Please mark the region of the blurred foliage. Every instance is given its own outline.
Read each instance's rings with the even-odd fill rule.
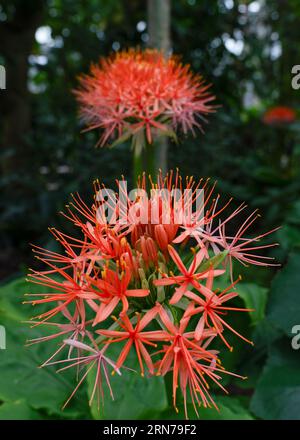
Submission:
[[[240,317],[237,326],[241,333],[254,340],[255,348],[247,347],[235,340],[236,350],[225,355],[224,365],[249,377],[247,381],[228,380],[229,397],[218,396],[221,412],[201,410],[201,418],[230,418],[299,419],[299,353],[290,348],[290,331],[293,325],[299,323],[300,297],[298,293],[300,230],[300,121],[287,126],[265,126],[262,121],[263,112],[272,106],[287,105],[299,112],[299,93],[291,88],[291,68],[300,61],[300,4],[298,0],[268,0],[264,1],[228,0],[179,0],[172,2],[172,33],[173,51],[211,84],[220,106],[205,127],[205,135],[181,137],[179,145],[169,144],[169,167],[179,166],[182,174],[210,177],[219,181],[218,188],[225,200],[233,194],[236,205],[245,200],[252,209],[259,208],[263,216],[253,229],[253,233],[283,225],[275,236],[281,246],[269,252],[286,266],[279,272],[257,268],[239,268],[245,279],[240,288],[242,303],[257,310],[252,315]],[[56,213],[67,203],[69,192],[77,191],[90,202],[93,179],[100,178],[109,187],[121,173],[131,180],[131,154],[126,144],[111,150],[96,150],[97,133],[82,133],[72,89],[76,88],[78,75],[88,70],[90,64],[113,51],[147,43],[146,11],[145,2],[120,0],[3,0],[0,7],[0,33],[10,31],[6,41],[7,51],[0,44],[0,63],[14,67],[14,57],[25,57],[27,63],[26,94],[21,98],[30,115],[30,124],[22,141],[13,144],[5,141],[6,127],[10,116],[11,104],[1,107],[5,95],[1,96],[0,145],[1,176],[0,225],[1,236],[0,275],[5,281],[32,263],[28,242],[49,246],[48,225],[68,227]],[[85,385],[70,407],[62,413],[60,409],[70,392],[71,382],[69,377],[38,369],[36,365],[45,359],[51,347],[23,347],[28,331],[19,321],[29,319],[29,309],[21,307],[22,293],[27,289],[21,279],[2,286],[0,293],[0,323],[6,326],[8,334],[7,351],[1,351],[0,400],[0,418],[90,418],[95,416],[95,408],[89,409],[86,404],[90,386]],[[144,390],[151,401],[146,409],[134,393],[140,378],[133,378],[131,383],[116,383],[121,396],[125,395],[131,405],[118,405],[117,417],[133,417],[174,418],[154,380],[153,388]],[[33,35],[29,55],[14,44],[28,24],[27,18],[39,6],[41,13]],[[108,404],[104,417],[115,418],[115,406]],[[20,130],[17,121],[12,131]],[[13,86],[8,76],[8,89]]]

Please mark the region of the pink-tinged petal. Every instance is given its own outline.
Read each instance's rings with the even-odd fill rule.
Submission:
[[[184,295],[193,301],[194,301],[201,306],[205,306],[206,303],[205,302],[201,297],[193,292],[189,291],[186,291]],[[195,311],[198,309],[194,309],[196,310],[190,312],[191,315],[195,314]]]
[[[214,276],[214,272],[213,270],[209,270],[208,276],[206,284],[206,287],[211,290],[212,290],[213,286]]]
[[[129,307],[129,304],[126,296],[124,296],[126,295],[122,296],[121,300],[123,305],[122,312],[120,313],[126,313]]]
[[[188,273],[187,272],[187,270],[182,261],[179,255],[175,249],[171,246],[169,244],[168,249],[169,253],[172,259],[180,271],[184,274]]]
[[[122,350],[116,363],[117,368],[119,368],[122,366],[126,359],[129,353],[133,343],[133,340],[131,339],[129,339],[126,343]]]
[[[129,335],[130,334],[125,332],[119,331],[109,330],[101,329],[100,330],[96,330],[95,332],[101,335],[111,337],[128,337]]]
[[[194,258],[189,268],[189,273],[194,273],[202,262],[207,252],[205,248],[203,248],[198,251],[198,252],[194,257]]]
[[[83,299],[88,300],[99,299],[97,300],[102,299],[98,297],[100,296],[94,293],[80,293],[76,295],[77,297]]]
[[[97,314],[93,323],[93,326],[100,322],[105,320],[106,319],[110,316],[120,300],[118,297],[113,297],[107,305],[103,303],[99,306],[99,310],[98,310]]]
[[[201,284],[196,285],[198,286],[194,286],[195,288],[207,298],[209,299],[214,296],[215,296],[215,294],[212,290]]]
[[[149,295],[150,291],[147,289],[132,289],[130,290],[126,290],[126,296],[135,297],[144,297],[148,295]]]
[[[153,376],[154,373],[154,368],[153,363],[150,356],[148,352],[144,346],[140,341],[137,341],[137,343],[143,358],[146,364],[149,371]]]
[[[156,331],[147,331],[142,333],[142,338],[145,339],[152,341],[166,341],[171,339],[173,337],[169,333],[163,330],[158,330]]]
[[[139,324],[139,329],[142,330],[155,318],[159,311],[159,307],[155,306],[153,308],[146,312],[144,316],[142,318]]]
[[[167,329],[170,333],[174,334],[178,331],[177,330],[174,324],[172,323],[168,314],[162,305],[159,310],[159,315],[163,323]]]
[[[70,339],[66,339],[65,341],[64,339],[64,343],[73,347],[89,351],[95,353],[99,352],[95,349],[86,344],[81,342],[77,340]]]
[[[158,372],[164,376],[166,373],[170,371],[172,367],[173,357],[173,351],[171,348],[166,354],[162,360],[161,360],[158,368]]]
[[[175,292],[169,302],[171,304],[175,304],[180,301],[182,297],[185,293],[187,289],[188,283],[186,283],[184,284],[178,288],[175,289]]]
[[[120,315],[120,317],[123,323],[128,331],[129,332],[133,332],[134,330],[132,323],[129,318],[127,314],[123,312],[121,312]]]
[[[195,329],[195,338],[198,342],[200,340],[203,335],[204,328],[206,319],[206,314],[203,314],[201,318],[199,320],[197,325]]]
[[[181,334],[183,334],[190,320],[191,314],[191,313],[195,308],[195,304],[191,301],[188,305],[180,321],[179,330]]]
[[[165,286],[174,284],[177,282],[174,279],[174,277],[170,277],[168,278],[163,278],[152,281],[155,286]]]
[[[184,231],[173,240],[173,243],[178,244],[176,243],[180,243],[186,239],[190,234],[191,233],[187,230],[185,231]]]
[[[231,292],[222,296],[221,294],[219,297],[220,302],[223,303],[235,297],[239,296],[240,295],[236,292]]]

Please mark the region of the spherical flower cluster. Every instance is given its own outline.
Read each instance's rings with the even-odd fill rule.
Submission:
[[[188,65],[182,65],[175,56],[166,59],[161,52],[153,50],[140,51],[132,50],[120,52],[108,58],[101,59],[99,64],[92,66],[88,75],[80,76],[80,87],[75,93],[80,104],[80,110],[82,118],[88,130],[99,128],[103,129],[99,144],[103,146],[116,136],[118,143],[131,137],[135,149],[142,148],[145,142],[151,144],[155,136],[162,134],[168,136],[175,137],[175,131],[179,126],[185,134],[189,131],[194,132],[194,127],[201,128],[201,121],[205,121],[204,116],[214,110],[210,103],[214,98],[208,91],[209,86],[205,84],[201,76],[195,75],[191,72]]]
[[[283,106],[276,106],[278,107],[269,108],[271,109],[267,110],[263,117],[263,122],[268,125],[275,125],[290,124],[294,122],[296,120],[297,116],[295,110],[289,107]]]
[[[231,201],[219,208],[219,196],[213,197],[214,187],[208,180],[196,182],[190,177],[182,179],[178,172],[171,172],[164,178],[160,173],[155,182],[142,176],[133,197],[124,194],[124,179],[116,182],[119,189],[115,199],[111,192],[109,198],[99,197],[102,186],[95,182],[96,197],[92,208],[88,207],[78,195],[74,196],[64,216],[78,228],[82,238],[72,237],[55,229],[50,230],[63,248],[62,254],[35,246],[36,257],[47,267],[43,271],[32,270],[29,275],[30,281],[47,287],[47,293],[34,294],[28,302],[34,305],[46,305],[47,309],[34,318],[34,325],[49,325],[58,331],[30,342],[34,343],[56,339],[60,344],[57,351],[42,365],[63,364],[62,369],[77,367],[77,383],[71,398],[91,370],[96,369],[95,380],[91,401],[97,392],[102,397],[105,381],[112,396],[113,392],[110,382],[110,369],[117,374],[137,374],[128,368],[128,354],[133,351],[144,380],[150,380],[152,375],[172,375],[173,401],[176,411],[178,392],[182,392],[186,418],[187,414],[187,395],[189,394],[196,412],[198,405],[218,407],[208,389],[211,382],[226,392],[221,382],[223,374],[237,375],[226,371],[221,364],[219,353],[212,347],[215,339],[220,338],[226,348],[232,349],[225,332],[230,331],[244,340],[252,343],[227,323],[227,314],[249,311],[230,303],[237,296],[236,280],[223,290],[214,289],[214,280],[226,275],[227,270],[232,273],[232,258],[244,264],[271,265],[269,260],[255,251],[272,245],[257,245],[258,240],[271,232],[252,238],[245,235],[257,216],[256,211],[242,222],[235,234],[227,233],[228,224],[245,209],[244,203],[225,218],[221,218]],[[108,219],[108,206],[114,214]],[[111,352],[112,345],[118,351],[117,355]],[[65,359],[56,358],[65,351]],[[179,216],[181,208],[185,214],[184,218]],[[150,192],[151,198],[145,197]]]

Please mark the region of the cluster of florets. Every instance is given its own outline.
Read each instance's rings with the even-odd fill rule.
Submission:
[[[75,93],[80,104],[80,111],[83,121],[86,125],[88,130],[99,128],[103,129],[99,144],[104,147],[110,139],[116,138],[119,143],[131,138],[134,149],[141,149],[145,142],[151,144],[155,136],[160,135],[175,137],[175,130],[179,127],[185,133],[193,131],[195,127],[201,128],[201,122],[205,121],[204,116],[213,111],[213,107],[210,103],[215,97],[208,92],[209,87],[200,76],[192,73],[188,65],[183,66],[175,55],[166,59],[161,52],[153,50],[140,51],[136,50],[129,50],[120,52],[108,58],[101,59],[100,63],[92,66],[89,74],[80,77],[80,87]]]
[[[198,405],[217,407],[209,391],[209,381],[224,389],[221,383],[222,374],[234,374],[225,371],[220,362],[219,353],[211,347],[215,338],[220,338],[226,347],[231,348],[226,336],[227,330],[250,342],[229,325],[226,318],[228,313],[248,310],[228,305],[238,294],[232,271],[232,258],[244,264],[268,265],[272,263],[254,251],[271,245],[257,245],[258,240],[269,233],[252,238],[245,235],[257,216],[256,211],[243,221],[235,234],[227,233],[228,224],[245,209],[244,203],[222,219],[224,212],[228,210],[231,200],[220,208],[219,196],[213,197],[214,186],[203,180],[196,182],[191,178],[181,179],[180,174],[171,172],[165,177],[159,174],[156,182],[143,176],[139,182],[135,197],[121,196],[126,209],[120,207],[120,190],[124,181],[118,181],[119,193],[105,201],[98,194],[101,188],[99,183],[95,183],[96,198],[92,208],[88,207],[78,195],[74,196],[64,215],[80,230],[81,238],[69,236],[55,229],[50,229],[65,251],[60,253],[35,247],[36,256],[47,268],[42,271],[32,270],[29,276],[30,281],[46,286],[50,292],[37,294],[29,302],[35,305],[46,304],[48,309],[35,318],[34,325],[48,325],[52,328],[57,328],[57,332],[30,342],[34,343],[57,338],[59,343],[58,349],[43,365],[63,363],[63,368],[78,367],[80,373],[74,393],[92,368],[96,369],[94,389],[91,398],[98,392],[102,396],[102,386],[105,381],[112,395],[108,370],[120,374],[137,374],[128,370],[128,355],[132,351],[136,354],[141,374],[149,381],[152,375],[172,375],[174,408],[179,390],[181,390],[187,417],[187,394],[189,394],[196,412]],[[231,272],[232,282],[225,290],[214,289],[214,279],[224,276],[227,270]],[[190,214],[188,221],[178,222],[178,213],[182,207]],[[108,206],[112,209],[114,221],[108,221],[106,214]],[[146,220],[153,210],[157,214],[155,223]],[[116,357],[109,355],[112,345],[119,350]],[[152,190],[152,197],[147,200],[140,195],[148,192]],[[174,189],[179,189],[179,196],[174,204]],[[65,351],[65,359],[54,359]],[[65,322],[54,318],[61,314]]]

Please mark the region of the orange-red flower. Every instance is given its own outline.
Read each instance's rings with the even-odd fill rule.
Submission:
[[[194,302],[194,304],[199,306],[194,309],[190,312],[190,316],[200,314],[199,322],[195,328],[195,339],[200,341],[205,328],[213,328],[217,333],[229,349],[233,350],[223,335],[224,326],[242,339],[251,344],[253,343],[247,339],[235,330],[226,322],[225,318],[228,311],[235,311],[250,312],[254,310],[250,309],[224,306],[224,303],[238,296],[238,292],[234,291],[229,292],[230,289],[234,287],[238,280],[220,293],[212,291],[214,275],[212,270],[210,270],[206,282],[206,286],[196,286],[196,290],[204,296],[202,297],[188,290],[185,294],[188,298]]]
[[[203,248],[198,252],[194,256],[192,262],[187,269],[176,250],[172,246],[168,246],[169,253],[178,270],[180,271],[180,275],[174,275],[168,276],[167,274],[163,274],[163,278],[154,281],[154,285],[159,286],[163,286],[178,285],[179,287],[175,288],[175,292],[170,300],[170,304],[176,304],[182,297],[185,293],[189,291],[189,287],[198,289],[202,289],[201,283],[200,285],[198,281],[211,276],[211,272],[214,275],[222,275],[224,272],[224,270],[211,270],[207,269],[203,271],[198,272],[198,269],[204,258],[206,254],[206,250]]]
[[[263,121],[264,123],[269,125],[284,124],[288,124],[292,123],[296,120],[297,116],[295,110],[289,107],[283,106],[279,106],[271,108],[270,109],[266,111],[263,117]]]
[[[204,407],[212,407],[218,408],[209,391],[209,385],[207,381],[211,380],[221,388],[225,392],[227,392],[220,382],[221,378],[219,372],[230,374],[236,376],[235,374],[227,372],[218,367],[218,353],[214,350],[208,350],[207,348],[214,338],[216,333],[210,330],[203,332],[199,341],[194,340],[194,332],[190,332],[186,331],[194,306],[191,302],[180,321],[179,326],[174,325],[165,309],[161,305],[159,309],[159,315],[166,329],[165,341],[169,341],[169,345],[164,345],[162,349],[159,353],[162,354],[162,359],[156,363],[158,374],[165,375],[172,371],[173,406],[178,413],[176,404],[178,384],[180,383],[180,388],[182,392],[184,400],[185,415],[188,419],[187,402],[187,389],[189,390],[195,412],[198,416],[197,407],[202,403]]]
[[[99,64],[92,65],[90,73],[80,77],[80,87],[75,93],[80,104],[80,112],[83,120],[89,130],[97,128],[104,129],[99,142],[102,147],[112,138],[125,139],[133,136],[135,145],[143,132],[148,143],[152,143],[155,132],[161,132],[167,135],[179,126],[184,132],[193,131],[195,126],[200,128],[205,115],[212,112],[213,108],[209,103],[215,98],[208,91],[209,86],[205,84],[201,76],[195,75],[191,72],[189,66],[182,65],[175,56],[166,59],[161,52],[153,50],[131,50],[120,52],[108,58],[101,59]]]
[[[42,292],[32,294],[31,304],[45,306],[34,322],[34,326],[41,324],[54,328],[52,334],[30,341],[34,343],[58,339],[59,347],[43,365],[65,363],[66,367],[77,366],[78,380],[74,393],[92,368],[96,369],[95,383],[92,392],[92,399],[96,392],[103,398],[102,384],[105,380],[111,392],[108,374],[108,367],[121,374],[120,369],[126,369],[126,360],[131,349],[135,349],[142,376],[147,368],[149,374],[173,375],[173,402],[176,409],[177,392],[181,390],[187,417],[187,394],[190,394],[196,413],[198,404],[217,407],[210,393],[208,382],[212,381],[226,392],[221,383],[221,373],[227,373],[220,365],[219,353],[211,346],[218,337],[230,348],[225,335],[227,329],[245,340],[227,321],[227,316],[233,312],[250,310],[237,307],[229,302],[239,295],[232,284],[221,292],[212,289],[214,277],[233,272],[231,260],[235,259],[244,264],[270,265],[269,258],[254,252],[272,245],[257,245],[258,240],[268,234],[261,234],[253,238],[248,237],[248,231],[257,216],[255,211],[229,235],[226,225],[246,207],[242,204],[223,219],[224,207],[228,208],[230,201],[219,208],[219,196],[213,197],[214,185],[210,186],[208,180],[196,182],[190,176],[183,181],[178,171],[163,177],[160,172],[156,181],[142,176],[132,198],[126,195],[124,181],[118,181],[118,198],[113,190],[109,194],[109,207],[99,196],[100,183],[95,185],[96,195],[92,208],[88,207],[78,195],[74,196],[65,215],[78,229],[74,237],[52,228],[52,233],[63,249],[62,253],[34,247],[39,263],[47,266],[42,270],[33,270],[28,277],[31,281],[43,286]],[[119,347],[117,361],[109,359],[112,345]],[[115,219],[111,224],[104,216],[106,208],[111,208]],[[52,361],[68,348],[66,359]],[[57,322],[50,320],[57,315],[61,315]],[[154,362],[152,357],[160,354],[160,359]],[[153,198],[142,197],[150,191]],[[187,214],[187,223],[180,215]],[[119,204],[122,197],[125,205]],[[90,353],[83,356],[82,350]]]
[[[128,297],[146,297],[149,293],[149,289],[129,289],[128,286],[131,280],[132,274],[126,265],[120,275],[117,271],[105,268],[102,272],[102,278],[97,278],[91,282],[99,291],[99,296],[101,299],[101,303],[97,311],[96,316],[94,321],[94,325],[104,320],[111,315],[118,304],[122,302],[123,307],[122,311],[127,312],[129,306],[128,301]]]
[[[145,345],[157,347],[153,341],[159,341],[164,339],[165,333],[164,331],[143,331],[144,328],[154,319],[158,312],[158,307],[153,307],[141,318],[139,313],[135,327],[132,322],[127,315],[128,314],[122,312],[120,315],[120,320],[116,320],[118,324],[124,331],[114,330],[97,330],[96,332],[102,335],[109,337],[108,343],[127,341],[120,354],[116,364],[117,368],[120,368],[124,363],[129,353],[132,346],[134,345],[135,347],[142,376],[144,376],[144,369],[143,360],[145,363],[150,373],[154,375],[154,368],[153,363]]]

